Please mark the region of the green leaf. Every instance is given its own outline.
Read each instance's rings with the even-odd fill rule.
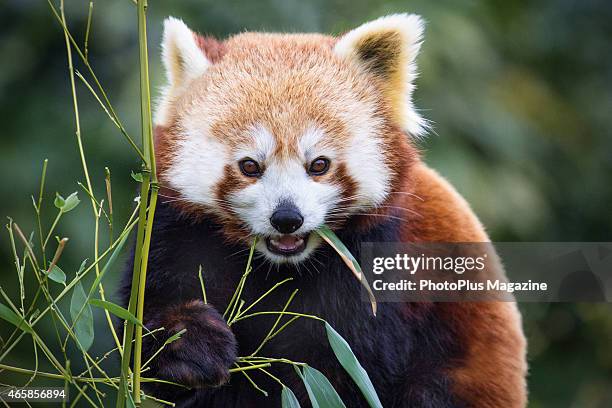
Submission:
[[[167,345],[172,343],[176,341],[181,338],[183,334],[187,332],[187,329],[184,328],[167,339],[164,343],[164,345]]]
[[[76,271],[76,276],[78,276],[84,271],[86,264],[88,260],[89,259],[85,259],[81,264],[77,272]]]
[[[74,333],[83,350],[87,351],[92,345],[94,337],[94,326],[92,310],[90,306],[87,302],[87,296],[80,281],[74,286],[70,307],[70,313],[74,326]]]
[[[122,239],[117,244],[109,259],[104,267],[93,283],[87,295],[86,296],[80,281],[75,287],[71,304],[71,310],[70,310],[73,321],[78,315],[81,309],[84,308],[82,315],[88,314],[88,321],[92,321],[91,332],[91,342],[93,342],[93,319],[89,301],[91,298],[96,288],[99,284],[106,273],[116,260],[124,245],[128,237],[132,227],[127,231],[126,231]],[[83,292],[83,299],[79,299],[75,303],[75,297],[77,289]],[[77,276],[84,270],[87,259],[82,262],[82,263]],[[87,339],[87,325],[83,324],[83,329],[84,333],[80,333]],[[76,336],[81,342],[79,335]],[[133,315],[129,315],[131,316],[137,321]],[[78,317],[78,321],[82,320]],[[76,331],[76,325],[75,328],[75,335]]]
[[[327,225],[323,225],[315,231],[340,255],[340,257],[349,268],[360,282],[368,294],[374,316],[376,316],[377,306],[376,300],[372,291],[367,281],[363,275],[360,265],[348,249],[331,229]]]
[[[130,321],[130,322],[139,326],[143,326],[141,322],[132,314],[124,308],[118,305],[111,302],[105,301],[98,299],[92,299],[88,302],[93,306],[105,309],[124,320]]]
[[[136,405],[133,399],[132,393],[128,391],[126,386],[127,399],[126,400],[126,407],[129,408],[136,408]]]
[[[143,181],[143,177],[142,173],[135,173],[133,170],[131,173],[131,177],[136,181],[142,183]]]
[[[340,397],[327,378],[319,371],[309,366],[304,366],[302,379],[307,389],[313,408],[315,405],[315,400],[317,406],[323,408],[346,408]]]
[[[32,314],[31,314],[29,318],[29,322],[31,322],[35,319],[40,315],[40,309],[36,308]]]
[[[56,197],[54,201],[54,203],[55,207],[61,210],[64,207],[65,203],[65,199],[58,193],[56,193]]]
[[[346,340],[341,336],[326,322],[325,324],[328,340],[337,359],[359,388],[372,408],[382,408],[381,402],[367,373],[355,356]]]
[[[5,305],[0,303],[0,318],[1,318],[16,326],[18,328],[28,333],[32,333],[32,329],[22,317],[15,313],[15,312]]]
[[[63,207],[62,205],[61,212],[66,213],[72,210],[80,203],[80,199],[78,197],[78,193],[74,192],[65,199],[65,203]]]
[[[281,394],[282,408],[300,408],[300,404],[295,395],[289,387],[283,386],[283,388]]]
[[[66,213],[74,209],[80,202],[77,192],[72,193],[67,198],[63,198],[59,193],[56,193],[56,197],[54,201],[54,205],[63,213]]]
[[[312,406],[312,408],[320,408],[320,407],[315,396],[315,395],[312,390],[309,383],[306,381],[302,372],[299,367],[294,365],[294,368],[298,375],[302,380],[306,389],[308,395]]]
[[[55,265],[53,267],[47,275],[47,277],[53,281],[61,284],[66,285],[66,275],[59,266]]]
[[[127,231],[121,240],[116,246],[112,253],[107,262],[100,273],[96,278],[93,283],[88,294],[88,298],[91,298],[95,290],[98,286],[107,272],[115,262],[122,249],[126,242],[128,238],[130,231]],[[86,259],[81,266],[82,269],[86,261],[87,261]]]

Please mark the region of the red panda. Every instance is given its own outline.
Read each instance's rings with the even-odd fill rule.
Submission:
[[[314,231],[322,225],[330,225],[352,251],[358,252],[359,242],[380,240],[414,242],[487,242],[488,236],[464,199],[440,176],[422,162],[415,140],[427,131],[427,124],[414,107],[412,97],[417,72],[416,58],[422,43],[423,21],[417,15],[397,14],[371,21],[339,37],[311,34],[240,33],[222,41],[193,33],[180,19],[168,18],[164,24],[163,59],[168,78],[155,114],[156,151],[162,198],[156,215],[147,280],[144,323],[150,330],[163,326],[166,330],[144,339],[144,357],[153,355],[169,336],[184,328],[187,332],[153,359],[149,376],[188,385],[191,390],[167,385],[150,386],[151,393],[182,406],[247,407],[280,406],[278,383],[264,375],[257,382],[271,394],[266,398],[240,375],[228,376],[238,355],[250,355],[265,336],[275,317],[265,316],[228,326],[219,312],[224,310],[243,271],[249,246],[256,240],[256,252],[251,279],[242,296],[253,300],[286,276],[294,279],[260,304],[263,310],[280,310],[293,289],[299,289],[291,310],[323,317],[347,340],[371,378],[384,407],[453,407],[512,408],[526,406],[526,346],[516,305],[511,302],[448,303],[380,303],[377,317],[372,316],[368,304],[360,301],[359,284]],[[261,350],[267,356],[303,361],[324,372],[349,408],[367,406],[365,400],[333,357],[320,324],[300,318]],[[270,369],[294,391],[303,406],[309,406],[308,397],[293,369],[282,366]],[[204,273],[209,303],[202,302],[198,276],[200,265]],[[126,279],[121,291],[126,302],[131,279]]]

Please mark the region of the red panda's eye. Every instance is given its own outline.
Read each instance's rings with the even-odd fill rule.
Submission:
[[[259,164],[255,161],[251,159],[244,159],[239,162],[239,166],[242,172],[245,176],[252,177],[259,177],[262,173]]]
[[[324,157],[320,157],[312,161],[308,170],[308,173],[312,175],[322,175],[326,173],[329,169],[330,165],[330,160]]]

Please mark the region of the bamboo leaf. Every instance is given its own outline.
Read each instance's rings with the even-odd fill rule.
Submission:
[[[77,272],[76,271],[76,276],[78,276],[85,270],[86,264],[88,260],[89,259],[84,259],[86,260],[83,260]]]
[[[128,321],[139,326],[143,326],[141,322],[132,314],[124,308],[118,305],[111,302],[105,301],[98,299],[92,299],[88,302],[93,306],[105,309],[120,318]]]
[[[47,273],[48,278],[53,281],[61,284],[66,285],[66,274],[55,264],[49,273]],[[47,271],[42,271],[45,272]]]
[[[62,213],[66,213],[74,209],[80,202],[77,191],[64,198],[58,193],[56,193],[56,197],[54,201],[55,207],[59,209]]]
[[[316,231],[321,237],[324,240],[339,254],[341,258],[353,273],[363,286],[367,292],[371,304],[373,315],[376,316],[377,308],[377,303],[369,284],[363,275],[360,265],[348,249],[337,236],[328,226],[325,225],[316,230]]]
[[[298,375],[302,380],[306,389],[308,395],[312,406],[312,408],[320,408],[320,407],[314,393],[310,386],[310,384],[306,381],[302,372],[299,367],[294,365],[294,368]]]
[[[340,397],[327,378],[319,371],[309,366],[304,366],[303,368],[302,379],[305,385],[313,407],[328,408],[346,408]]]
[[[65,199],[65,202],[61,209],[62,213],[66,213],[72,210],[80,203],[80,199],[78,198],[78,194],[79,193],[75,192],[71,194]]]
[[[61,210],[64,207],[65,203],[65,199],[58,193],[56,193],[56,197],[54,201],[54,203],[55,207]]]
[[[184,333],[186,333],[187,329],[183,329],[181,330],[170,337],[164,342],[164,345],[168,345],[181,338]]]
[[[291,389],[285,386],[284,385],[281,394],[282,408],[300,408],[300,404],[295,395],[291,390]]]
[[[127,392],[127,397],[126,404],[127,408],[136,408],[136,405],[133,398],[132,394],[129,392]]]
[[[131,177],[136,181],[142,183],[143,181],[143,177],[142,173],[135,173],[133,170],[131,173]]]
[[[32,333],[32,329],[25,320],[8,307],[5,305],[0,303],[0,318],[1,318],[16,326],[18,328],[28,333]]]
[[[80,281],[74,286],[70,307],[70,313],[74,326],[75,335],[84,351],[87,351],[92,345],[94,338],[93,314],[90,306],[87,302],[87,296]]]
[[[382,408],[382,405],[374,387],[367,373],[355,356],[346,340],[341,336],[326,322],[325,324],[328,340],[337,359],[359,388],[372,408]]]
[[[120,253],[128,238],[129,234],[130,233],[126,233],[121,240],[116,246],[109,258],[107,262],[100,273],[96,278],[93,283],[89,291],[88,298],[91,298],[96,288],[99,285],[106,273],[112,266],[116,261]],[[87,260],[85,260],[81,267],[84,267],[84,265]]]

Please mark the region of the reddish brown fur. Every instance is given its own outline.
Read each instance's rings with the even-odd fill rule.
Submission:
[[[347,127],[346,116],[360,114],[366,106],[373,111],[374,119],[380,121],[384,159],[390,169],[394,169],[391,185],[398,185],[402,172],[396,170],[411,162],[416,155],[416,150],[407,142],[404,134],[392,121],[390,112],[379,86],[377,76],[367,74],[349,62],[335,57],[333,49],[336,39],[318,34],[280,35],[244,33],[220,42],[210,38],[198,37],[198,42],[213,63],[202,80],[194,81],[184,96],[171,105],[170,122],[165,126],[156,129],[158,143],[157,156],[162,184],[169,185],[164,173],[174,158],[173,148],[177,143],[181,128],[181,118],[194,107],[204,103],[202,98],[209,97],[217,103],[211,117],[206,119],[212,136],[231,148],[243,145],[245,135],[254,124],[262,124],[275,137],[276,147],[274,155],[281,158],[296,155],[299,137],[313,124],[328,135],[323,142],[341,152],[351,136],[351,131]],[[246,178],[233,169],[226,169],[225,176],[217,187],[217,198],[224,199],[232,192],[255,180]],[[339,181],[345,198],[356,194],[356,183],[348,174],[345,167],[334,163],[327,178]],[[244,229],[230,217],[222,217],[228,238],[244,239]],[[207,210],[179,200],[176,205],[185,211],[200,215]]]
[[[453,331],[460,337],[460,343],[468,346],[464,355],[450,374],[454,381],[453,387],[457,395],[472,407],[487,408],[517,408],[526,406],[526,387],[525,378],[527,370],[525,359],[526,345],[521,329],[521,319],[514,303],[506,302],[480,302],[476,303],[436,303],[435,307],[443,320],[452,323]],[[405,205],[420,214],[404,224],[403,240],[413,242],[486,242],[488,238],[483,228],[462,197],[458,195],[450,185],[432,170],[420,163],[412,168],[411,176],[406,182],[402,189],[415,195],[404,196]]]
[[[219,61],[224,55],[226,51],[224,43],[212,37],[194,34],[197,43],[199,47],[204,53],[210,62],[215,63]]]
[[[274,35],[247,33],[232,37],[219,45],[224,51],[223,57],[205,74],[207,80],[193,83],[186,97],[180,100],[173,113],[180,115],[205,94],[217,95],[221,98],[231,96],[231,100],[226,100],[212,119],[211,133],[230,145],[240,143],[246,130],[255,123],[263,123],[276,138],[278,152],[291,153],[308,124],[304,119],[312,121],[334,136],[330,143],[341,145],[350,137],[344,123],[338,119],[338,113],[347,110],[346,104],[362,101],[379,105],[380,114],[384,116],[385,108],[376,87],[353,66],[340,60],[333,55],[332,47],[334,39],[319,35]],[[354,98],[346,98],[354,94]]]
[[[223,203],[227,202],[227,198],[230,193],[244,188],[250,184],[256,182],[256,178],[243,177],[235,166],[225,165],[224,177],[219,183],[217,187],[216,196],[219,201]],[[220,216],[217,212],[215,216],[223,226],[225,235],[228,240],[239,242],[244,240],[244,236],[248,236],[249,232],[237,219],[232,209],[225,205],[222,205],[224,214]]]
[[[380,216],[362,216],[360,222],[364,228],[383,221],[385,216],[400,215],[406,219],[402,226],[402,240],[412,242],[484,242],[489,240],[482,226],[465,201],[436,173],[423,164],[416,149],[396,124],[377,78],[335,58],[332,49],[335,38],[318,35],[276,35],[245,33],[221,42],[199,36],[198,44],[214,64],[206,74],[207,80],[194,83],[187,95],[174,106],[170,126],[156,128],[158,165],[162,177],[173,155],[172,149],[178,135],[178,118],[200,101],[203,96],[231,97],[211,119],[211,134],[231,146],[240,144],[248,127],[255,123],[264,123],[277,140],[277,155],[294,155],[298,137],[305,131],[304,118],[309,118],[335,137],[327,142],[341,146],[346,143],[350,134],[346,123],[338,119],[346,104],[361,102],[372,103],[376,108],[375,114],[382,122],[385,161],[394,172],[391,181],[391,193],[385,203],[369,212]],[[441,318],[448,321],[466,350],[450,371],[455,394],[470,407],[495,408],[518,408],[526,406],[526,385],[525,341],[521,332],[520,317],[514,303],[491,302],[406,305],[406,314],[418,314],[418,308],[434,308]],[[236,168],[228,168],[216,192],[220,200],[251,181],[239,175]],[[356,183],[340,164],[330,176],[342,186],[345,199],[355,193]],[[243,227],[229,215],[223,219],[229,239],[238,239],[244,235]],[[178,202],[186,212],[203,211]],[[241,73],[248,74],[238,79],[228,78]],[[349,94],[354,96],[354,100],[344,98]]]

